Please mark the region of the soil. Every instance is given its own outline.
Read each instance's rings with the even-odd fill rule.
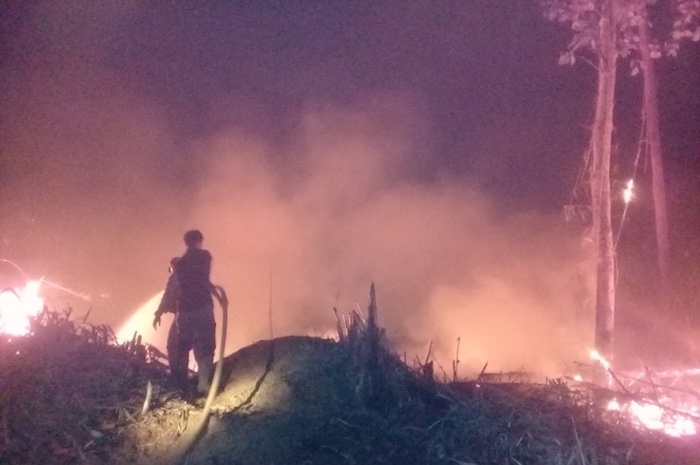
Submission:
[[[188,445],[193,444],[187,456],[187,464],[246,463],[286,464],[308,437],[309,432],[318,430],[329,418],[348,407],[348,401],[353,398],[350,381],[344,368],[347,355],[338,344],[328,340],[298,336],[292,336],[273,340],[261,341],[245,348],[225,359],[221,389],[212,406],[212,414],[205,432],[200,438],[193,438],[194,428],[201,419],[201,408],[178,399],[170,399],[155,409],[142,421],[130,426],[126,431],[127,443],[134,445],[128,453],[121,452],[118,460],[126,460],[130,463],[149,465],[173,463],[183,456]]]

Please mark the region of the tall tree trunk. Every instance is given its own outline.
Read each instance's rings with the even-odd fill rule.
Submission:
[[[611,217],[610,165],[612,148],[613,117],[617,58],[615,35],[615,0],[603,0],[599,23],[598,72],[598,82],[595,115],[591,139],[591,147],[592,161],[590,169],[591,202],[593,218],[592,238],[596,253],[596,300],[595,348],[606,359],[611,360],[613,353],[614,316],[615,300],[615,274],[614,251]]]
[[[658,265],[661,279],[663,296],[668,303],[670,297],[669,250],[668,225],[666,207],[666,199],[659,125],[656,76],[650,50],[649,27],[646,0],[640,0],[641,21],[639,29],[640,42],[639,47],[642,65],[644,83],[643,94],[644,121],[648,152],[650,156],[655,217]]]

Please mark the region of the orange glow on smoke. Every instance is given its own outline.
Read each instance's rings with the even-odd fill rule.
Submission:
[[[154,314],[157,309],[164,291],[159,291],[138,308],[124,324],[116,332],[117,341],[121,343],[131,340],[136,332],[151,344],[156,337],[156,332],[151,326]],[[158,330],[162,334],[167,335],[168,330],[167,326]],[[153,344],[159,347],[160,344]],[[164,315],[163,320],[167,318]]]
[[[30,330],[30,318],[35,317],[44,309],[44,300],[39,296],[40,282],[31,280],[26,282],[24,289],[20,290],[7,289],[0,292],[0,334],[19,336],[28,334]]]

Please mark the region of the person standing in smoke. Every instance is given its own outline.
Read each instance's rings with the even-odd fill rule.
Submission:
[[[198,369],[197,374],[197,393],[206,394],[209,389],[213,367],[214,352],[216,347],[215,330],[214,305],[212,296],[216,291],[210,280],[212,256],[207,250],[202,249],[203,235],[198,229],[185,232],[184,241],[187,248],[185,253],[175,265],[175,272],[179,286],[179,297],[175,323],[177,327],[177,342],[170,360],[171,366],[185,367],[185,380],[187,362],[189,358],[189,352],[193,350]],[[178,377],[182,374],[178,371]],[[179,382],[184,381],[180,377]]]
[[[177,316],[178,305],[180,292],[179,284],[175,270],[175,266],[181,257],[175,257],[170,260],[169,271],[170,275],[167,282],[165,290],[158,307],[154,315],[153,328],[157,330],[161,323],[161,318],[164,313],[172,313]],[[184,388],[187,380],[188,360],[183,360],[177,358],[179,343],[176,321],[173,321],[168,332],[167,343],[167,352],[173,384],[179,388]]]

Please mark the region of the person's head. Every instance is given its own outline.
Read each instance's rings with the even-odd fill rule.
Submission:
[[[168,269],[169,273],[173,273],[175,268],[175,267],[180,259],[180,257],[172,257],[169,263],[169,267]]]
[[[201,247],[203,241],[203,237],[202,233],[198,230],[190,230],[185,233],[184,238],[185,245],[189,248]]]

